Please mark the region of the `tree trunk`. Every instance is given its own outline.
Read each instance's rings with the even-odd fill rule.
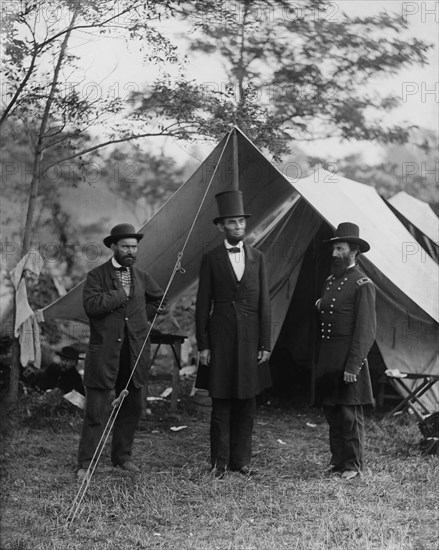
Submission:
[[[14,290],[12,325],[12,337],[11,360],[11,366],[9,376],[9,382],[7,400],[7,413],[10,413],[16,406],[18,399],[18,395],[20,371],[20,346],[18,338],[15,337],[16,302],[16,291]]]
[[[46,104],[39,131],[35,150],[32,177],[23,240],[21,255],[22,257],[29,251],[31,243],[31,238],[33,231],[33,224],[40,179],[41,175],[42,161],[44,148],[43,144],[49,122],[51,109],[55,95],[61,69],[65,56],[68,42],[78,14],[79,2],[74,12],[67,32],[64,37],[56,64],[48,98]],[[12,404],[18,402],[18,393],[20,370],[20,348],[18,340],[14,338],[12,352],[10,378],[8,396],[8,402]]]
[[[57,62],[55,67],[54,74],[39,131],[35,150],[34,161],[26,221],[24,232],[22,256],[29,252],[31,236],[33,228],[33,221],[38,194],[39,184],[41,173],[43,152],[44,148],[43,143],[46,136],[46,132],[49,121],[51,109],[54,99],[61,69],[65,56],[68,42],[78,14],[78,6],[77,6],[70,22],[69,29],[65,35],[60,50]]]
[[[20,372],[20,346],[18,338],[14,337],[12,343],[11,364],[7,402],[9,406],[8,409],[14,408],[16,406],[18,399],[19,380]]]

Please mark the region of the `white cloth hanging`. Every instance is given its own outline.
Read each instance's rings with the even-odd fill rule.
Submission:
[[[30,251],[19,261],[17,265],[10,273],[10,277],[15,289],[15,313],[14,336],[18,337],[20,344],[20,363],[25,367],[30,361],[36,368],[40,368],[41,364],[40,329],[35,314],[29,305],[27,296],[26,281],[27,272],[35,274],[38,278],[43,267],[44,260],[38,252],[34,251]]]

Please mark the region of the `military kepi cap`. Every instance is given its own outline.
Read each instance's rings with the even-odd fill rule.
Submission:
[[[355,244],[359,246],[360,252],[364,253],[370,250],[370,246],[368,242],[363,239],[359,238],[359,228],[356,224],[349,222],[340,223],[334,233],[334,237],[323,242],[334,244],[338,242],[345,242]]]
[[[138,242],[143,238],[143,234],[136,233],[134,227],[130,224],[123,223],[115,226],[111,230],[110,235],[106,237],[103,241],[105,245],[110,249],[111,245],[121,239],[128,238],[135,238]]]
[[[219,216],[212,221],[216,224],[225,218],[234,217],[242,217],[247,218],[251,216],[245,213],[244,210],[242,192],[238,190],[234,190],[230,191],[226,191],[215,195],[215,197],[217,204]]]

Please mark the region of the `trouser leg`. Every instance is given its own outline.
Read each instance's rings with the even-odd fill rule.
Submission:
[[[256,408],[255,398],[249,399],[236,399],[232,400],[232,412],[230,422],[230,468],[236,470],[246,466],[250,465],[252,453],[252,438]]]
[[[128,395],[124,398],[118,413],[114,424],[112,441],[111,458],[113,464],[118,465],[122,464],[130,460],[132,453],[135,432],[141,416],[142,408],[142,395],[141,388],[137,388],[130,382],[128,386]],[[120,395],[121,391],[125,389],[131,372],[128,342],[128,337],[126,336],[121,350],[119,370],[115,388],[117,398]]]
[[[103,432],[106,408],[111,390],[102,389],[86,388],[86,397],[84,417],[78,452],[78,468],[88,468]]]
[[[335,405],[331,406],[324,406],[323,408],[325,416],[329,426],[329,440],[331,456],[331,460],[330,462],[334,469],[339,470],[343,470],[345,465],[344,460],[345,455],[344,450],[343,423],[343,419],[342,412],[339,405]]]
[[[212,467],[224,468],[228,465],[230,452],[230,429],[231,407],[231,399],[225,399],[212,398],[212,407],[210,429],[211,463]]]
[[[113,431],[111,457],[112,463],[115,465],[123,464],[131,459],[133,443],[136,429],[140,420],[142,407],[141,396],[141,388],[138,389],[130,386],[128,395],[124,399],[115,421]]]
[[[361,471],[363,467],[364,430],[364,420],[363,407],[360,405],[340,405],[343,419],[344,458],[345,468],[347,470]]]

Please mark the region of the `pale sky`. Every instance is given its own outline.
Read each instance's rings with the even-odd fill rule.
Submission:
[[[439,2],[429,1],[403,2],[399,0],[339,0],[331,3],[328,12],[322,16],[336,21],[343,10],[352,16],[368,16],[383,10],[403,15],[411,25],[407,36],[417,37],[435,45],[429,55],[430,66],[402,70],[398,75],[370,83],[373,89],[384,95],[393,93],[402,99],[401,106],[394,111],[388,120],[393,123],[402,125],[406,122],[439,131],[439,63],[438,50]],[[126,97],[131,90],[139,89],[151,82],[158,73],[159,67],[154,65],[145,66],[135,43],[126,45],[122,40],[110,40],[103,37],[87,43],[79,41],[75,52],[84,58],[84,67],[91,90],[109,89],[122,97]],[[343,143],[333,140],[326,140],[302,145],[307,154],[340,156],[357,151],[363,152],[370,163],[378,160],[377,153],[379,149],[372,144]],[[201,83],[212,82],[221,82],[222,68],[220,60],[212,56],[206,57],[190,54],[187,65],[187,76]],[[171,148],[171,154],[181,154],[183,163],[185,154],[192,156],[190,145],[183,143],[173,144],[168,141],[165,146]],[[178,28],[170,21],[163,21],[160,28],[172,38],[186,32],[182,27]],[[212,145],[206,144],[200,151],[206,150],[206,154],[212,149]]]

